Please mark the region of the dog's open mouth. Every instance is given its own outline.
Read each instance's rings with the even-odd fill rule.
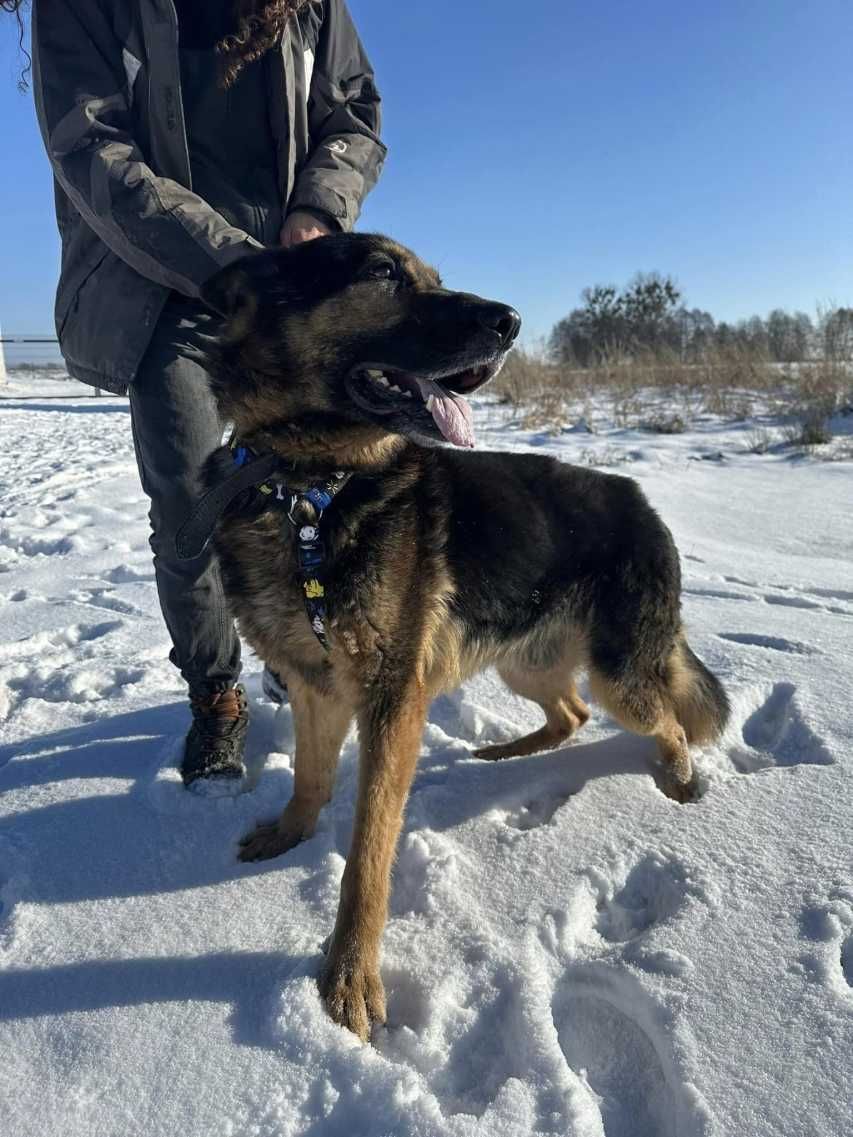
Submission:
[[[437,378],[425,377],[389,367],[362,366],[351,374],[348,384],[350,394],[361,407],[375,414],[390,415],[402,414],[408,417],[424,419],[430,417],[442,439],[461,447],[474,447],[472,410],[462,393],[476,390],[496,374],[499,365],[486,364]]]

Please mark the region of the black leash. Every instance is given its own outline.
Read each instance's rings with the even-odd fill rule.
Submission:
[[[327,635],[326,576],[326,549],[320,533],[320,524],[323,514],[352,475],[345,472],[336,472],[327,480],[293,492],[282,482],[269,482],[271,476],[282,460],[275,454],[258,455],[232,438],[229,445],[237,470],[223,481],[203,495],[176,535],[175,546],[178,559],[193,559],[202,553],[211,539],[219,517],[233,500],[247,489],[255,489],[266,498],[269,508],[286,508],[287,519],[293,529],[297,569],[311,628],[324,650],[331,650]]]
[[[241,464],[235,472],[201,497],[189,517],[177,532],[175,540],[176,552],[179,560],[189,560],[199,556],[210,541],[218,519],[227,507],[242,491],[263,484],[281,462],[275,454],[267,454]]]

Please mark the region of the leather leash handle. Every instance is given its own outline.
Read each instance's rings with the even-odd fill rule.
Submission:
[[[209,542],[219,518],[231,501],[244,490],[265,481],[281,462],[276,454],[267,454],[244,465],[222,482],[208,491],[201,497],[188,518],[179,529],[175,538],[175,550],[179,560],[190,560],[201,555]]]

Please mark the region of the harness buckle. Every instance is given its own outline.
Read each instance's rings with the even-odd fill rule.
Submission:
[[[286,516],[293,527],[302,526],[302,527],[309,526],[316,528],[319,524],[325,511],[324,509],[318,509],[315,505],[313,508],[316,515],[314,522],[306,521],[300,522],[295,515],[295,510],[302,500],[306,500],[305,494],[293,493],[291,495],[289,508]],[[309,506],[314,503],[308,502]]]

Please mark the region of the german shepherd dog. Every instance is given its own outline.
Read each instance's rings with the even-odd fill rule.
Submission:
[[[464,397],[496,376],[519,330],[520,317],[508,306],[443,288],[438,275],[411,252],[381,235],[334,235],[289,249],[252,254],[221,271],[204,287],[203,300],[224,318],[211,381],[222,415],[234,424],[237,439],[256,453],[279,456],[282,482],[303,487],[324,482],[341,470],[350,476],[319,522],[326,551],[327,647],[312,631],[289,520],[260,493],[227,508],[214,536],[227,593],[242,633],[263,661],[286,681],[295,722],[294,792],[277,822],[261,826],[242,842],[244,862],[276,857],[311,835],[332,791],[339,751],[353,718],[360,736],[359,782],[354,831],[319,989],[333,1019],[367,1040],[372,1022],[385,1020],[385,1000],[378,964],[396,842],[431,699],[493,664],[511,690],[540,705],[546,724],[518,740],[473,751],[483,760],[529,755],[566,743],[590,715],[574,684],[579,669],[588,671],[591,694],[626,729],[656,738],[662,761],[662,789],[684,803],[696,795],[688,744],[714,739],[727,723],[728,703],[722,686],[690,650],[680,624],[680,563],[671,535],[632,480],[530,454],[465,452],[473,443],[471,412]],[[211,455],[206,476],[214,487],[234,468],[228,447]]]

